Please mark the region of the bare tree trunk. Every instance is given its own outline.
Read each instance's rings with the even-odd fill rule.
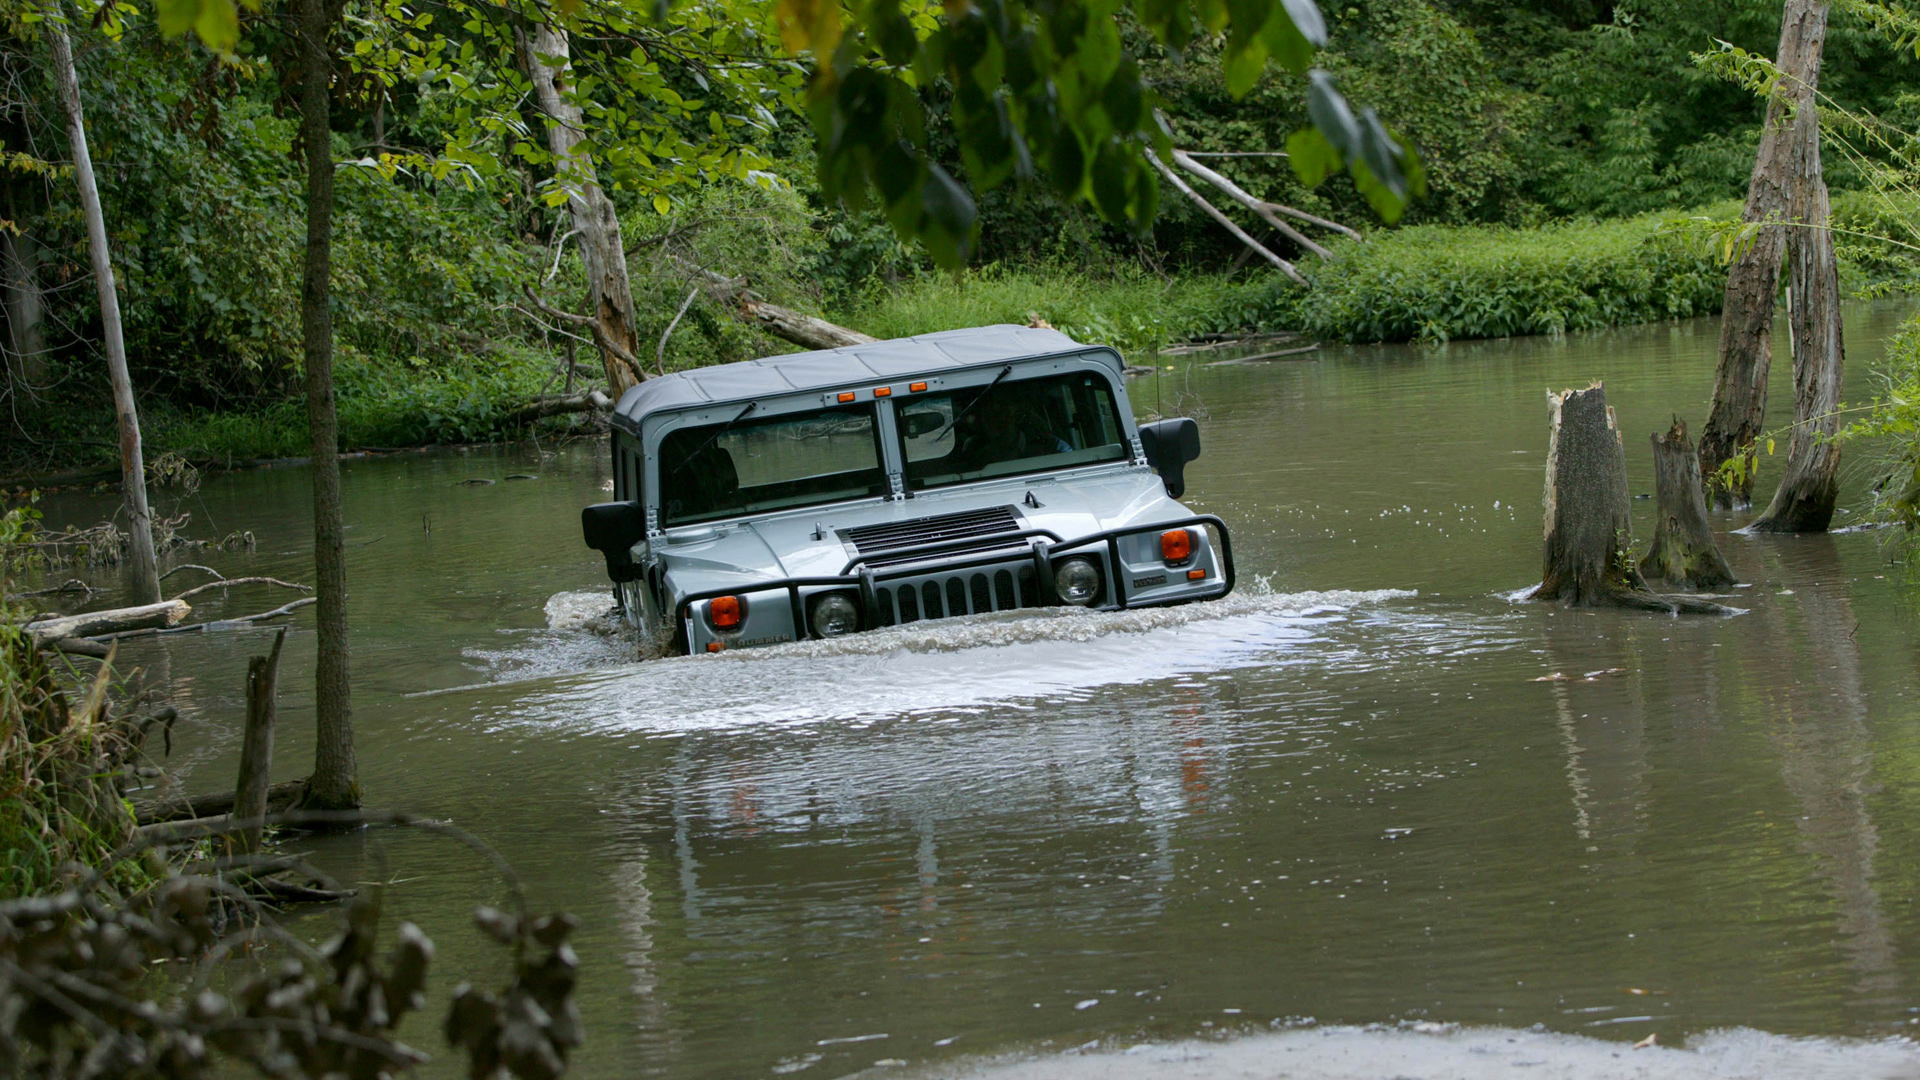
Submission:
[[[1644,577],[1688,588],[1717,589],[1734,584],[1734,578],[1713,537],[1707,515],[1698,460],[1683,421],[1676,417],[1669,431],[1651,436],[1655,473],[1657,523],[1650,549],[1638,568]]]
[[[1753,531],[1795,533],[1827,531],[1837,503],[1840,449],[1836,439],[1844,358],[1837,263],[1830,229],[1828,191],[1821,177],[1817,141],[1807,157],[1810,164],[1804,202],[1796,191],[1796,225],[1789,237],[1788,248],[1795,300],[1789,316],[1794,347],[1795,416],[1784,475],[1766,512],[1748,527]],[[1818,140],[1816,120],[1809,122],[1810,139]]]
[[[276,710],[277,673],[285,632],[284,627],[277,632],[269,655],[249,657],[246,685],[247,712],[232,815],[237,822],[248,822],[238,831],[242,850],[250,854],[259,851],[263,830],[260,821],[267,815]]]
[[[87,142],[77,79],[70,44],[58,17],[46,23],[59,96],[67,123],[76,179],[89,238],[89,251],[98,294],[121,450],[123,497],[128,515],[132,599],[139,604],[158,603],[161,596],[145,481],[140,429],[127,364],[118,300],[104,220]]]
[[[615,208],[599,184],[590,155],[574,153],[584,134],[582,110],[565,97],[571,77],[569,38],[564,30],[541,23],[530,34],[516,29],[516,39],[523,67],[532,83],[537,104],[548,119],[547,139],[558,179],[568,192],[568,205],[595,307],[596,331],[611,392],[616,400],[628,389],[647,378],[638,358],[637,324],[620,225]]]
[[[1754,442],[1763,428],[1775,301],[1787,230],[1783,224],[1761,224],[1748,247],[1731,265],[1724,301],[1715,386],[1708,420],[1698,445],[1701,470],[1715,504],[1724,507],[1750,504],[1755,460]],[[1803,171],[1805,144],[1793,131],[1799,115],[1812,115],[1828,17],[1828,5],[1810,0],[1786,0],[1776,64],[1785,76],[1780,93],[1771,98],[1742,217],[1747,224],[1785,222],[1791,213],[1793,179]],[[1744,458],[1739,481],[1730,487],[1718,481],[1722,463]]]
[[[328,34],[341,15],[341,0],[298,0],[296,7],[302,71],[300,92],[301,134],[307,170],[307,238],[302,296],[302,332],[311,438],[311,465],[314,503],[317,618],[315,769],[307,785],[305,805],[316,809],[351,809],[361,804],[351,718],[343,518],[336,411],[332,373],[332,326],[330,310],[330,280],[334,165],[330,141],[331,47]]]
[[[1622,607],[1670,613],[1731,613],[1720,605],[1684,597],[1659,596],[1650,591],[1631,558],[1631,527],[1624,450],[1612,409],[1607,405],[1603,386],[1597,382],[1588,388],[1549,395],[1551,430],[1544,502],[1543,582],[1528,597],[1572,607]]]
[[[44,326],[44,292],[39,281],[40,246],[31,233],[0,230],[0,273],[4,274],[5,301],[4,309],[8,325],[6,372],[13,378],[30,385],[41,383],[46,378],[46,348]],[[21,215],[10,207],[10,215],[17,224]]]

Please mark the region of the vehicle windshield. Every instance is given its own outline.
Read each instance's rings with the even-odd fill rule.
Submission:
[[[750,411],[731,422],[674,429],[662,439],[658,455],[662,520],[668,526],[797,506],[885,494],[888,487],[882,464],[873,407],[865,405],[756,419]]]
[[[1096,374],[1076,373],[1042,378],[1003,381],[987,387],[973,387],[897,401],[907,486],[913,490],[990,478],[1127,459],[1128,451],[1110,383]]]

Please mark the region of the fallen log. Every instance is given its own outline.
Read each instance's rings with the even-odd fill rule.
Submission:
[[[1631,557],[1631,527],[1624,450],[1613,411],[1607,404],[1603,386],[1598,381],[1587,389],[1549,393],[1551,426],[1544,495],[1543,581],[1527,598],[1572,607],[1615,607],[1668,613],[1734,614],[1733,609],[1688,597],[1658,595],[1650,590]]]
[[[1699,461],[1684,422],[1676,416],[1668,432],[1651,435],[1655,475],[1657,520],[1652,545],[1638,567],[1644,578],[1664,581],[1670,586],[1702,590],[1722,589],[1736,582],[1713,537],[1708,519]]]
[[[610,412],[613,406],[612,400],[598,388],[569,395],[561,395],[538,398],[513,410],[504,418],[507,424],[519,424],[559,415],[587,412]]]
[[[100,659],[104,659],[110,654],[110,645],[81,638],[62,638],[41,643],[40,647],[68,654]]]
[[[136,823],[142,827],[227,817],[235,806],[235,791],[220,791],[189,797],[178,797],[136,807]],[[284,813],[299,803],[305,792],[305,780],[294,780],[269,785],[266,796],[266,812],[270,814]]]
[[[875,342],[880,339],[766,301],[751,290],[746,279],[728,277],[675,256],[676,261],[694,276],[700,287],[709,297],[732,311],[736,317],[782,339],[809,349],[822,350]]]
[[[62,639],[92,637],[129,631],[171,627],[181,622],[192,609],[184,600],[176,599],[155,604],[105,610],[46,619],[29,624],[25,628],[38,646]]]

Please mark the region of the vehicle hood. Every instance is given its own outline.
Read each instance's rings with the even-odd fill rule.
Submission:
[[[652,551],[665,562],[672,592],[681,595],[721,588],[742,588],[794,578],[838,576],[853,554],[836,530],[876,524],[892,523],[1001,506],[1014,506],[1024,520],[1024,528],[1048,530],[1067,542],[1105,531],[1191,516],[1190,511],[1167,495],[1161,479],[1146,468],[1125,466],[1051,476],[1016,477],[923,493],[902,501],[863,500],[673,531],[671,536],[653,541]]]

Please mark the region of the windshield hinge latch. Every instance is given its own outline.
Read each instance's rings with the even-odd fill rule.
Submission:
[[[1026,494],[1023,502],[1028,508],[1035,509],[1042,508],[1044,504],[1039,501],[1033,491],[1029,490]]]

